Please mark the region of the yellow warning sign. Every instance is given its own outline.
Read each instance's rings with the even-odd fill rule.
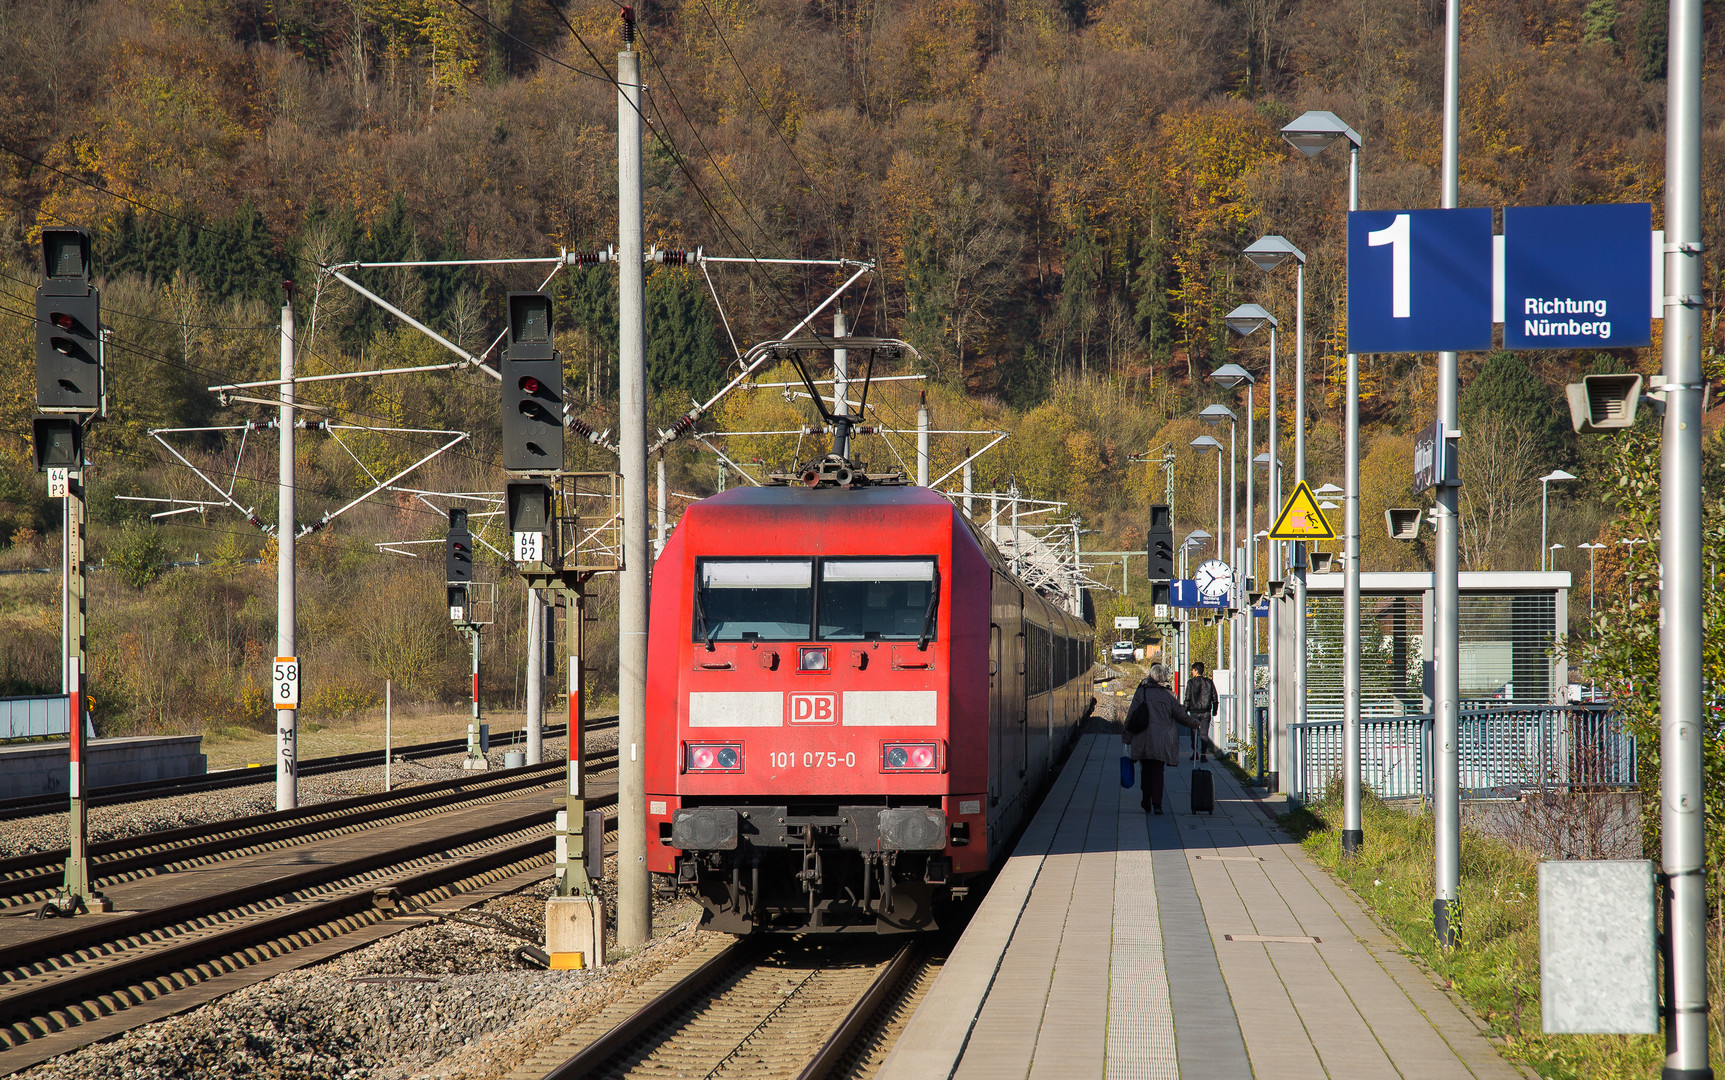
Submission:
[[[1307,483],[1301,482],[1281,510],[1269,534],[1271,540],[1334,539],[1335,533],[1319,508],[1316,500]]]

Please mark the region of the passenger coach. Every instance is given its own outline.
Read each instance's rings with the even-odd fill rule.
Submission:
[[[649,869],[699,893],[708,927],[724,930],[913,930],[933,927],[939,902],[965,895],[966,883],[993,865],[1091,705],[1092,629],[1013,577],[997,551],[948,500],[925,488],[893,484],[850,488],[777,486],[736,489],[691,505],[654,567],[649,643],[647,774]]]

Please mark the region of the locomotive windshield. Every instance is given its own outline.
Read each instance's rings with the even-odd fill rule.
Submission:
[[[932,559],[826,559],[821,562],[821,577],[818,595],[818,639],[834,641],[888,640],[932,640],[937,587],[935,564]]]
[[[780,641],[810,640],[812,601],[812,563],[808,560],[703,560],[700,565],[699,586],[695,608],[694,629],[695,639],[708,642],[745,640]]]

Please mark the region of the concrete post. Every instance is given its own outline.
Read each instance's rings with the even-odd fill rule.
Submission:
[[[925,394],[920,401],[917,416],[917,482],[919,486],[928,487],[929,473],[929,439],[930,417]]]
[[[647,648],[648,577],[645,353],[640,58],[633,49],[632,32],[618,56],[619,278],[619,384],[620,472],[623,478],[623,528],[624,564],[619,583],[619,821],[617,941],[621,948],[635,948],[651,938],[651,902],[645,856],[646,845],[644,755],[646,728],[645,703]]]
[[[280,369],[282,384],[280,388],[282,404],[278,412],[278,509],[277,532],[278,621],[276,654],[279,658],[296,656],[295,466],[294,413],[294,316],[291,293],[281,311]],[[297,721],[295,708],[275,709],[277,740],[276,810],[297,809]]]
[[[546,611],[540,592],[529,588],[526,592],[526,664],[524,725],[526,736],[526,760],[528,765],[539,765],[542,761],[543,689],[545,669],[545,647]]]

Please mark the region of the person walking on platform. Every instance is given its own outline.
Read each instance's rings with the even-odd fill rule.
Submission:
[[[1136,689],[1127,712],[1123,737],[1129,749],[1129,756],[1139,764],[1141,775],[1141,805],[1146,812],[1162,813],[1165,767],[1179,764],[1178,725],[1196,729],[1198,723],[1168,688],[1169,676],[1166,668],[1160,663],[1150,665],[1148,676]]]
[[[1219,697],[1214,683],[1205,673],[1205,664],[1196,661],[1191,664],[1191,675],[1185,690],[1185,707],[1195,722],[1192,726],[1193,758],[1207,761],[1207,754],[1203,741],[1203,729],[1208,726],[1219,710]]]

